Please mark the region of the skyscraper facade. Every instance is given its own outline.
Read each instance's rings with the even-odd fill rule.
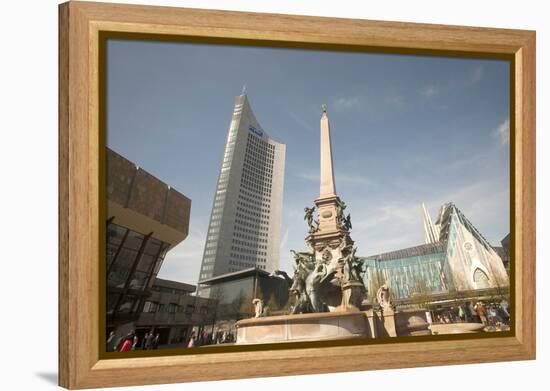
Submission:
[[[215,193],[199,279],[201,281],[212,277],[253,267],[270,272],[279,268],[280,237],[284,178],[285,154],[285,145],[270,138],[257,121],[248,101],[247,96],[244,92],[236,98]]]

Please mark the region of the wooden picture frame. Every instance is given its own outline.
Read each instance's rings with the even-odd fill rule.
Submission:
[[[535,32],[531,31],[282,15],[81,2],[71,2],[59,5],[59,304],[59,385],[70,389],[109,386],[117,386],[304,374],[533,359],[535,355]],[[511,138],[516,150],[511,156],[513,197],[511,234],[514,265],[512,274],[515,305],[515,320],[511,335],[497,338],[467,339],[453,338],[435,341],[415,341],[320,347],[308,346],[251,351],[130,358],[106,359],[101,357],[99,345],[102,335],[98,326],[102,318],[99,308],[101,243],[100,239],[104,233],[100,197],[103,186],[99,180],[103,162],[101,120],[105,114],[99,99],[99,63],[101,36],[104,32],[155,35],[163,39],[190,37],[196,40],[227,40],[296,47],[309,46],[419,54],[509,58],[514,65],[511,77],[514,111],[510,113]]]

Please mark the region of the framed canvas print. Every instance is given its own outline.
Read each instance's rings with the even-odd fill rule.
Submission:
[[[60,263],[60,385],[70,388],[131,385],[530,359],[535,359],[535,32],[527,31],[80,2],[59,5]]]

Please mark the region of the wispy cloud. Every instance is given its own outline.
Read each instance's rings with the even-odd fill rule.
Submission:
[[[395,106],[402,106],[405,102],[404,96],[398,93],[389,93],[385,98],[385,102],[390,105]]]
[[[369,178],[367,176],[348,173],[344,174],[340,173],[338,173],[337,172],[335,181],[338,183],[344,183],[353,185],[357,185],[366,186],[373,185],[373,181]]]
[[[287,218],[291,220],[297,219],[298,221],[302,218],[303,214],[304,216],[303,207],[300,207],[292,205],[285,205],[285,209],[284,210],[286,217]]]
[[[192,284],[196,283],[200,270],[206,235],[201,230],[191,230],[187,238],[167,253],[166,257],[159,273],[159,277],[171,279]]]
[[[509,119],[507,119],[501,123],[493,132],[493,137],[498,138],[500,141],[502,145],[508,145],[510,137],[510,128]]]
[[[483,79],[484,75],[484,68],[480,65],[474,68],[471,72],[466,81],[466,85],[470,86],[474,85],[478,83]]]
[[[409,247],[421,244],[422,234],[420,216],[420,206],[410,200],[409,202],[393,202],[378,206],[367,211],[362,210],[352,209],[352,217],[353,225],[352,236],[359,248],[359,254],[366,256]]]
[[[340,183],[349,185],[364,186],[368,186],[373,184],[373,181],[365,175],[355,174],[347,172],[347,173],[339,173],[335,173],[335,181],[337,186]],[[320,182],[320,175],[319,171],[304,171],[295,173],[298,178],[318,183]]]
[[[455,94],[457,90],[473,87],[483,80],[485,72],[483,66],[477,65],[461,77],[455,79],[443,81],[435,81],[422,86],[418,90],[418,95],[425,98],[429,98],[450,93]]]
[[[433,85],[429,85],[422,87],[419,91],[419,95],[423,96],[424,97],[431,97],[439,94],[439,88]]]
[[[360,109],[364,103],[362,98],[358,96],[351,96],[349,97],[342,97],[338,98],[332,103],[332,107],[337,111],[346,111]]]
[[[303,171],[299,172],[294,173],[298,178],[303,179],[308,181],[312,181],[319,182],[320,180],[320,174],[319,172],[309,171]]]
[[[289,236],[289,229],[287,228],[284,233],[280,243],[280,248],[283,249],[287,247],[288,240]]]
[[[293,112],[291,111],[286,112],[288,113],[289,117],[297,123],[302,128],[310,132],[315,132],[318,130],[313,127],[311,123],[309,123]]]
[[[498,243],[507,232],[507,214],[509,199],[509,194],[499,178],[485,178],[465,186],[453,189],[423,198],[403,199],[380,203],[370,201],[370,207],[356,209],[352,207],[358,204],[357,200],[346,200],[352,208],[353,225],[352,236],[358,245],[360,255],[370,255],[423,244],[423,239],[421,208],[421,202],[425,202],[432,209],[432,213],[438,210],[440,206],[447,202],[454,202],[481,232],[493,243]],[[431,218],[437,217],[433,213]]]
[[[384,223],[388,223],[392,222],[396,224],[409,224],[414,223],[417,219],[417,215],[419,215],[419,206],[413,203],[393,203],[381,206],[370,212],[367,216],[363,217],[359,215],[357,221],[354,225],[354,233],[359,234],[372,228],[380,228]]]

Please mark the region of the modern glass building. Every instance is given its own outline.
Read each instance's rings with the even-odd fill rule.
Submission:
[[[478,291],[499,290],[509,289],[508,276],[501,259],[483,236],[453,203],[447,203],[441,207],[438,217],[434,225],[423,205],[425,239],[427,244],[363,258],[367,267],[364,277],[371,296],[376,294],[378,287],[387,282],[394,300],[399,301],[409,301],[421,296],[438,296],[443,298],[451,293],[470,293]]]
[[[287,305],[289,297],[289,287],[287,282],[282,277],[274,276],[261,269],[255,268],[250,268],[237,272],[229,273],[201,281],[201,286],[199,289],[212,299],[219,305],[218,312],[218,320],[236,320],[251,316],[253,312],[252,300],[256,298],[262,299],[272,312],[277,310]]]
[[[199,282],[217,276],[250,268],[272,271],[278,269],[279,261],[285,154],[285,145],[271,139],[257,121],[246,96],[245,92],[236,98],[232,118],[230,123],[221,166],[215,193],[199,278]]]
[[[366,269],[365,280],[368,291],[374,294],[383,283],[387,282],[395,299],[404,299],[412,297],[416,293],[440,293],[448,291],[449,286],[448,277],[445,272],[445,256],[443,243],[427,244],[382,254],[371,256],[365,258]]]

